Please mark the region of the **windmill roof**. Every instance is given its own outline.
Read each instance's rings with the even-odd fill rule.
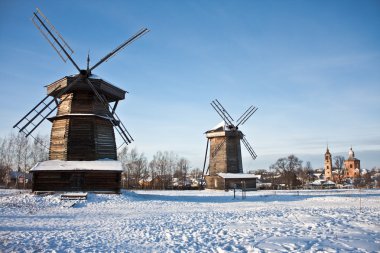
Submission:
[[[225,121],[223,121],[219,123],[210,130],[216,130],[224,128],[226,130],[227,129]]]
[[[107,160],[85,161],[72,161],[50,160],[38,163],[29,171],[33,172],[40,171],[119,171],[123,171],[121,161],[110,160],[106,159]]]
[[[209,130],[205,132],[207,133],[211,132],[224,131],[230,131],[229,127],[228,129],[226,122],[225,124],[225,121],[222,121],[212,128]]]
[[[95,87],[99,93],[105,95],[108,101],[111,102],[124,99],[127,92],[117,87],[111,83],[106,81],[98,76],[91,74],[89,78],[91,82]],[[47,92],[50,96],[54,96],[58,94],[61,90],[65,88],[77,79],[79,75],[69,75],[71,76],[66,76],[44,87],[47,87]],[[66,93],[71,92],[74,90],[91,90],[91,87],[85,82],[84,78],[79,77],[79,79],[76,84],[71,87]]]

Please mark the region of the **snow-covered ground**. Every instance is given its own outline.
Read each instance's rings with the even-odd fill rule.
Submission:
[[[88,200],[79,202],[71,208],[70,201],[60,201],[60,194],[45,196],[37,196],[25,191],[9,190],[0,190],[0,252],[380,252],[380,190],[282,191],[267,191],[247,192],[247,199],[241,199],[241,192],[233,200],[233,192],[215,191],[126,191],[119,195],[89,194]]]

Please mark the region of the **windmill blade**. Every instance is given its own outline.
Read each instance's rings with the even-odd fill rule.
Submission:
[[[238,127],[238,126],[243,124],[256,112],[258,108],[257,107],[253,107],[251,106],[239,119],[241,120],[239,121],[238,119],[238,123],[236,127]]]
[[[92,67],[90,68],[90,72],[104,62],[109,60],[110,58],[114,56],[120,51],[143,35],[150,31],[146,28],[144,28],[142,29],[130,38],[124,42],[111,52],[104,57],[97,63]]]
[[[232,121],[234,120],[232,118],[219,102],[216,100],[215,100],[210,103],[211,105],[214,109],[225,122],[230,125],[233,125]]]
[[[13,126],[13,128],[18,128],[19,132],[23,132],[27,138],[47,117],[49,117],[52,112],[57,108],[59,104],[63,102],[67,97],[62,99],[58,104],[56,99],[59,98],[76,83],[79,79],[79,77],[70,84],[60,91],[57,95],[53,97],[49,100],[49,94],[44,98]],[[60,88],[58,85],[52,92]],[[51,106],[55,101],[55,106],[51,108]],[[28,128],[31,127],[31,129]]]
[[[208,148],[210,140],[208,139],[207,138],[206,150],[205,154],[203,167],[202,174],[201,183],[201,187],[203,187],[203,183],[204,179],[205,170],[207,158]]]
[[[242,140],[243,143],[254,160],[258,157],[257,156],[253,149],[245,137],[243,137]]]
[[[90,87],[106,110],[108,118],[111,123],[115,128],[120,136],[123,140],[126,145],[127,143],[127,145],[133,141],[132,137],[120,119],[115,112],[113,114],[110,110],[112,109],[108,102],[103,99],[103,98],[98,92],[95,87],[87,77],[86,80]]]
[[[251,105],[237,120],[238,124],[240,120],[245,117],[246,114],[251,110],[253,106]]]
[[[220,108],[224,115],[225,114],[226,116],[229,120],[229,122],[235,121],[233,119],[227,111],[216,98],[214,101],[214,102],[218,107],[219,108]]]
[[[37,11],[33,13],[32,21],[36,27],[42,34],[49,43],[58,54],[63,61],[66,62],[68,58],[78,71],[80,71],[80,69],[76,63],[74,61],[71,56],[74,52],[71,48],[66,42],[61,35],[50,22],[44,14],[37,8]],[[55,35],[53,33],[54,31]],[[58,49],[57,47],[58,44]]]
[[[212,103],[210,103],[213,108],[219,115],[223,120],[225,122],[227,122],[228,121],[224,115],[220,112],[219,111],[217,107]]]

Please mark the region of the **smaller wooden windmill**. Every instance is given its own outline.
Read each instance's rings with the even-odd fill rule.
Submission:
[[[245,111],[241,117],[239,117],[235,125],[233,119],[217,99],[213,100],[210,104],[223,120],[223,121],[212,129],[206,132],[207,142],[205,158],[203,171],[203,175],[209,173],[209,175],[205,177],[207,188],[222,189],[228,188],[225,178],[228,177],[236,182],[242,177],[243,169],[240,140],[244,145],[253,159],[256,159],[257,156],[252,147],[247,140],[242,132],[237,128],[245,123],[257,110],[257,107],[251,106]],[[209,165],[205,174],[208,147],[210,144],[210,148]],[[245,178],[250,177],[245,174]]]

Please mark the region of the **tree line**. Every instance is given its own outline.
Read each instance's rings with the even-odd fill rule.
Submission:
[[[180,188],[188,188],[192,185],[201,183],[199,179],[202,177],[202,171],[197,168],[191,169],[190,162],[188,159],[178,156],[176,153],[167,151],[157,151],[149,162],[144,153],[139,153],[136,148],[129,149],[126,145],[118,153],[118,159],[122,164],[123,168],[122,179],[122,186],[126,188],[144,188],[157,189]],[[49,137],[39,134],[34,138],[27,138],[22,134],[17,134],[11,133],[5,137],[0,139],[0,183],[5,184],[9,181],[11,172],[16,171],[22,173],[28,173],[31,168],[38,162],[48,160],[48,155]],[[269,182],[273,185],[283,185],[288,189],[292,189],[302,187],[315,180],[315,173],[323,173],[323,170],[314,170],[309,160],[305,163],[293,154],[286,157],[280,158],[266,170],[259,170],[252,172],[262,176],[261,182]],[[353,185],[357,187],[363,187],[368,186],[380,187],[380,171],[374,167],[373,169],[353,180]],[[344,171],[344,156],[334,156],[333,161],[334,181],[338,184],[345,184]]]
[[[183,157],[179,157],[176,153],[167,151],[157,151],[152,160],[148,161],[147,157],[143,153],[139,153],[136,148],[129,149],[127,145],[118,152],[118,159],[123,165],[122,182],[124,188],[145,188],[166,189],[172,187],[189,187],[189,178],[198,179],[201,177],[201,171],[197,168],[191,169],[189,160]],[[7,184],[10,179],[11,172],[16,171],[22,173],[28,173],[31,168],[39,162],[48,160],[49,137],[38,134],[35,138],[27,138],[22,134],[17,134],[12,133],[0,139],[0,183]],[[177,181],[175,185],[172,184],[174,177]]]
[[[152,160],[150,162],[143,153],[139,153],[135,147],[130,150],[126,145],[118,154],[118,159],[122,164],[124,171],[122,175],[122,183],[124,188],[166,189],[179,188],[190,188],[193,182],[190,180],[198,180],[202,173],[199,168],[191,169],[189,160],[183,157],[179,157],[176,153],[167,151],[157,151],[153,156]]]
[[[48,152],[49,140],[48,136],[38,134],[35,138],[26,138],[23,134],[19,133],[19,134],[10,133],[9,135],[0,139],[0,179],[3,183],[7,183],[7,180],[9,180],[9,176],[12,171],[27,173],[37,162],[44,161],[48,159]]]
[[[303,166],[303,161],[294,155],[289,155],[289,156],[280,158],[273,164],[269,167],[269,171],[265,170],[252,171],[256,174],[261,175],[261,180],[271,184],[271,188],[278,186],[285,186],[282,188],[291,189],[301,188],[318,179],[323,179],[324,169],[313,169],[310,161],[307,161]],[[380,170],[376,168],[372,168],[370,171],[362,170],[366,173],[361,173],[358,177],[351,179],[344,178],[345,173],[344,162],[345,160],[343,156],[333,156],[333,166],[332,170],[334,173],[334,177],[332,180],[337,184],[351,184],[355,187],[380,187]]]

